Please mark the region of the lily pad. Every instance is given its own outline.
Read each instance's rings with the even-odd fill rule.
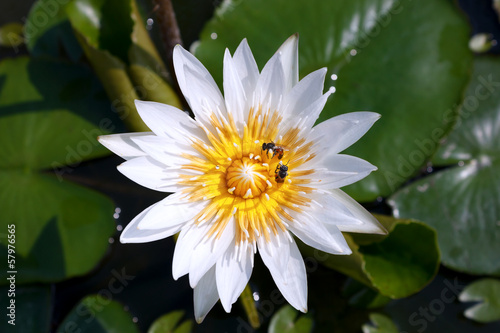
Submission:
[[[367,135],[345,152],[366,159],[380,169],[361,181],[346,188],[347,192],[359,200],[366,201],[391,194],[403,183],[417,173],[437,148],[437,142],[448,130],[456,116],[454,105],[459,102],[468,78],[472,58],[467,46],[469,34],[467,22],[452,2],[443,0],[410,1],[374,0],[338,1],[263,0],[245,1],[233,0],[223,2],[213,19],[206,26],[201,35],[201,42],[195,46],[195,53],[208,68],[218,83],[222,83],[222,58],[225,47],[233,51],[243,38],[247,38],[258,63],[261,68],[283,41],[296,32],[300,33],[299,62],[301,76],[322,67],[329,67],[325,89],[333,85],[337,88],[320,117],[321,121],[342,113],[363,110],[379,112],[382,117]],[[422,142],[433,142],[429,149],[421,149]]]
[[[167,72],[158,52],[148,34],[134,0],[76,0],[68,3],[66,10],[69,19],[79,42],[112,102],[113,107],[132,130],[139,131],[150,131],[136,112],[134,99],[149,100],[168,104],[182,108],[180,100],[169,84]]]
[[[390,302],[392,300],[389,297],[382,295],[373,289],[363,284],[356,280],[352,279],[348,279],[342,291],[342,296],[348,298],[348,304],[355,307],[362,308],[371,309],[381,307]]]
[[[15,239],[17,282],[22,283],[37,281],[57,281],[72,276],[84,274],[93,268],[108,249],[108,240],[114,231],[113,211],[114,205],[108,198],[96,192],[64,180],[64,175],[70,175],[78,164],[85,160],[110,154],[95,141],[98,135],[110,133],[114,129],[123,129],[117,115],[107,116],[107,101],[100,85],[87,68],[69,63],[49,60],[32,60],[22,57],[0,61],[0,140],[4,143],[0,155],[0,198],[4,204],[0,214],[0,225],[6,230],[8,225],[15,225]],[[0,240],[0,253],[6,253],[8,242],[6,237]],[[3,271],[0,275],[3,285],[7,272]]]
[[[437,244],[436,232],[423,224],[415,221],[405,221],[395,225],[388,236],[383,241],[367,245],[360,246],[359,251],[363,257],[365,264],[363,269],[374,285],[381,293],[392,298],[401,298],[420,290],[431,281],[437,272],[439,265],[439,250]],[[410,240],[419,240],[414,243]]]
[[[500,199],[500,132],[497,127],[500,122],[500,59],[491,57],[481,57],[476,59],[472,79],[467,90],[456,126],[439,149],[434,159],[437,165],[453,165],[451,167],[414,182],[393,195],[389,201],[395,216],[420,219],[438,231],[439,244],[443,257],[443,264],[453,269],[473,274],[487,274],[500,275],[500,262],[497,257],[500,252],[500,229],[498,223],[500,216],[499,204]]]
[[[70,59],[76,62],[80,59],[83,53],[72,31],[66,12],[66,7],[67,1],[38,0],[32,6],[24,27],[26,43],[31,55],[35,57],[49,57],[58,58],[68,54]]]
[[[124,129],[116,114],[108,114],[109,105],[101,86],[88,68],[61,61],[45,60],[31,60],[25,57],[0,61],[0,139],[3,144],[0,153],[0,168],[54,169],[60,166],[77,164],[84,160],[108,155],[109,151],[97,142],[97,136],[116,130]]]
[[[372,313],[369,317],[373,324],[366,324],[362,326],[363,333],[398,333],[399,331],[396,325],[392,321],[391,319],[384,315],[376,313]]]
[[[281,309],[277,311],[271,319],[268,330],[268,333],[308,333],[312,332],[313,322],[311,315],[300,315],[298,319],[299,312],[289,305],[284,305]]]
[[[112,216],[114,209],[114,203],[102,194],[66,181],[60,182],[55,176],[36,173],[23,172],[22,170],[0,170],[0,199],[4,203],[0,216],[2,227],[6,230],[8,225],[15,225],[16,268],[18,272],[17,283],[23,283],[35,281],[58,281],[68,277],[84,274],[92,269],[108,250],[108,240],[114,232],[114,223]],[[0,244],[0,252],[7,258],[7,239],[1,239]],[[0,273],[2,284],[8,274],[5,270]]]
[[[474,282],[469,285],[460,293],[459,298],[460,302],[481,302],[469,308],[463,314],[468,318],[483,323],[487,323],[500,320],[500,280],[490,279],[483,279]]]
[[[388,236],[365,235],[344,235],[353,253],[348,256],[339,256],[331,255],[317,251],[311,254],[311,250],[305,249],[306,253],[313,256],[322,264],[345,274],[372,288],[382,295],[395,299],[409,296],[417,292],[427,285],[435,276],[439,267],[440,258],[436,233],[433,229],[421,222],[413,220],[403,220],[377,215],[377,219],[383,224],[389,232]],[[417,238],[418,242],[412,241]]]
[[[148,330],[148,333],[190,333],[192,330],[193,320],[187,320],[179,324],[180,320],[184,315],[184,311],[174,311],[166,314],[155,320]]]
[[[32,55],[39,57],[62,57],[67,54],[71,60],[76,62],[85,54],[103,85],[111,101],[113,110],[126,122],[131,129],[141,131],[149,131],[135,110],[134,99],[157,101],[181,107],[179,99],[169,84],[169,76],[156,49],[149,36],[134,0],[123,1],[119,0],[76,0],[68,2],[55,2],[51,0],[38,0],[31,9],[26,25],[27,43]]]
[[[466,90],[456,123],[452,131],[440,146],[432,161],[434,165],[444,166],[454,164],[461,161],[467,161],[478,160],[482,158],[497,159],[500,155],[500,132],[497,127],[500,120],[500,58],[495,56],[477,56],[474,60],[474,66],[471,80]]]
[[[60,333],[67,332],[72,332],[78,329],[78,332],[85,333],[107,333],[111,332],[130,333],[139,333],[138,327],[134,324],[131,314],[125,311],[123,305],[115,301],[105,297],[97,295],[92,295],[86,297],[77,304],[60,325],[56,332]]]
[[[69,3],[66,10],[71,21],[73,27],[86,37],[87,42],[93,47],[113,54],[124,62],[128,62],[128,57],[127,53],[132,43],[131,36],[134,23],[131,16],[131,1],[115,0],[77,0]]]

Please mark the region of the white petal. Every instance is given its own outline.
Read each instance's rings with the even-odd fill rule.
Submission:
[[[207,225],[200,227],[195,225],[191,225],[183,228],[180,233],[178,237],[174,251],[173,261],[172,266],[172,273],[175,280],[184,275],[189,273],[189,268],[194,248],[201,240],[206,234],[207,229]]]
[[[226,106],[218,87],[213,86],[203,79],[203,77],[197,72],[189,68],[184,68],[184,74],[187,82],[189,82],[188,88],[191,96],[195,96],[197,97],[190,100],[190,105],[196,120],[202,124],[215,135],[217,133],[211,122],[211,118],[214,114],[223,124],[227,119],[227,115]]]
[[[168,237],[178,232],[183,225],[169,225],[163,228],[154,230],[142,230],[138,229],[138,225],[146,219],[149,218],[148,216],[152,209],[159,205],[161,202],[154,204],[146,209],[138,215],[127,225],[123,231],[120,236],[120,243],[141,243],[154,241]]]
[[[272,110],[276,110],[285,93],[284,78],[284,74],[279,53],[276,53],[267,63],[264,67],[256,85],[254,107],[256,109],[262,107],[264,111]]]
[[[293,240],[285,244],[281,243],[281,247],[276,247],[271,251],[276,254],[273,256],[267,256],[268,250],[262,252],[262,248],[275,246],[274,243],[259,242],[259,252],[264,262],[269,269],[275,282],[285,299],[295,308],[303,312],[307,312],[307,283],[306,272],[304,262],[295,242]],[[275,268],[281,266],[281,263],[286,261],[286,264],[282,271],[277,272]],[[284,255],[288,256],[286,260],[282,258]],[[286,246],[287,250],[283,251]]]
[[[283,69],[284,74],[285,90],[283,91],[287,92],[294,86],[297,84],[299,76],[298,55],[298,34],[294,34],[285,41],[277,51],[281,56],[281,61]]]
[[[148,214],[138,226],[139,229],[144,230],[153,230],[160,229],[171,226],[177,226],[190,221],[201,211],[207,206],[207,201],[187,202],[179,200],[179,194],[175,193],[160,201]]]
[[[288,267],[288,262],[290,258],[290,245],[291,237],[287,236],[288,231],[284,232],[278,229],[278,235],[271,234],[270,240],[268,243],[263,236],[257,239],[259,252],[261,257],[273,276],[281,275]]]
[[[326,103],[332,92],[327,92],[316,100],[312,102],[304,109],[300,113],[295,116],[286,116],[282,123],[280,125],[279,135],[284,136],[290,129],[298,128],[300,131],[299,136],[307,136],[313,126],[318,118]],[[315,149],[322,151],[325,149],[317,145]]]
[[[178,167],[191,163],[192,162],[181,155],[187,154],[201,158],[204,158],[197,150],[190,145],[180,142],[175,142],[168,138],[155,135],[151,135],[147,136],[135,137],[131,139],[136,143],[136,145],[150,156],[156,160],[167,166]]]
[[[159,162],[148,156],[142,156],[127,161],[118,166],[117,169],[128,178],[141,185],[157,191],[168,192],[175,192],[182,188],[178,185],[176,185],[177,180],[169,180],[170,176],[165,170],[166,166]]]
[[[243,125],[246,119],[244,118],[245,114],[245,108],[248,108],[247,98],[244,87],[234,60],[233,60],[228,49],[226,49],[224,57],[223,81],[224,91],[224,95],[228,112],[232,115],[238,129],[240,136],[243,134]]]
[[[387,234],[387,232],[383,226],[377,221],[371,213],[370,213],[355,200],[341,190],[335,189],[330,191],[331,196],[346,207],[360,223],[358,224],[344,224],[346,225],[338,224],[336,225],[341,231],[346,232],[367,233],[380,234]]]
[[[132,133],[116,134],[99,136],[98,141],[103,145],[114,153],[123,158],[127,160],[136,157],[143,156],[147,154],[139,148],[131,138],[138,137],[147,136],[153,134],[150,132],[146,132],[144,133]]]
[[[243,291],[249,280],[253,269],[253,258],[254,254],[252,248],[248,246],[244,249],[240,249],[243,253],[240,261],[238,258],[239,253],[235,246],[229,246],[227,250],[221,258],[217,261],[216,268],[216,276],[217,288],[220,299],[225,311],[229,313],[231,310],[232,305],[238,298]]]
[[[315,126],[309,137],[309,140],[316,142],[325,150],[325,154],[334,154],[342,151],[360,139],[380,117],[379,114],[372,112],[353,112],[331,118]]]
[[[222,256],[225,253],[229,246],[234,246],[235,230],[235,222],[232,217],[218,239],[214,235],[208,238],[207,237],[200,242],[194,247],[189,269],[189,279],[191,287],[195,287],[200,279],[210,267],[212,267]],[[208,230],[209,229],[205,229],[205,236],[208,236]],[[211,227],[210,223],[206,224]]]
[[[201,323],[204,319],[208,313],[213,307],[216,303],[219,298],[218,296],[215,279],[215,264],[200,280],[198,284],[194,289],[193,297],[194,299],[194,312],[197,323]]]
[[[356,157],[348,155],[333,154],[324,158],[315,164],[316,169],[314,173],[303,177],[311,180],[311,184],[320,189],[328,189],[339,188],[353,183],[368,176],[373,171],[378,169],[366,161]],[[303,168],[306,166],[304,165],[299,168]]]
[[[305,77],[296,85],[292,89],[286,96],[283,102],[284,112],[288,116],[296,117],[310,105],[323,96],[324,81],[327,70],[326,68],[322,68],[311,73]]]
[[[208,140],[204,132],[188,114],[170,105],[154,102],[136,100],[135,103],[138,113],[146,124],[156,135],[170,138],[176,140],[176,142],[183,142],[189,144],[191,143],[191,137],[196,137],[203,141]]]
[[[299,214],[294,212],[289,212],[294,218],[293,223],[290,223],[289,228],[294,234],[306,244],[327,253],[348,255],[352,253],[341,232],[333,226],[327,229],[321,221],[315,219],[311,216],[304,213]]]
[[[186,100],[189,104],[197,120],[203,123],[207,129],[213,130],[210,124],[210,117],[213,112],[220,111],[223,117],[227,116],[224,99],[217,85],[208,71],[194,56],[179,45],[175,45],[173,53],[173,59],[176,76],[180,87]]]
[[[325,224],[340,225],[345,226],[355,224],[359,225],[363,223],[353,215],[349,209],[328,191],[322,191],[320,192],[311,194],[310,198],[313,200],[313,205],[311,205],[312,215],[318,220]]]
[[[243,118],[246,122],[249,112],[251,105],[251,99],[254,93],[257,81],[259,77],[259,70],[248,44],[247,40],[244,38],[236,50],[233,57],[234,63],[243,87],[245,92],[248,99],[245,106],[244,111]]]

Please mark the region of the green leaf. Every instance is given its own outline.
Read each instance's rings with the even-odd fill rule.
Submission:
[[[391,319],[384,315],[376,313],[372,313],[369,317],[373,325],[369,324],[362,325],[362,329],[363,333],[398,333],[399,331],[396,325],[392,321]]]
[[[193,329],[193,321],[189,320],[187,320],[185,321],[177,327],[177,329],[172,333],[191,333]]]
[[[35,2],[30,11],[24,27],[27,46],[32,56],[37,57],[50,57],[57,58],[61,56],[61,51],[64,51],[73,61],[77,61],[83,55],[82,50],[72,32],[71,27],[65,9],[67,1],[39,0]]]
[[[130,77],[136,88],[140,88],[139,91],[141,99],[154,101],[172,105],[182,109],[183,107],[177,95],[168,83],[169,81],[169,74],[164,66],[163,62],[144,25],[144,20],[140,14],[135,1],[132,1],[132,17],[134,20],[134,27],[132,33],[132,37],[133,43],[129,51],[130,65],[128,69]]]
[[[412,294],[421,289],[433,279],[439,267],[439,253],[436,232],[423,224],[415,221],[405,221],[395,225],[390,234],[381,242],[360,246],[359,251],[363,256],[365,265],[363,269],[377,289],[383,294],[392,298],[400,298]]]
[[[187,320],[179,325],[180,320],[184,315],[184,311],[174,311],[166,314],[155,320],[148,330],[148,333],[187,333],[191,332],[193,323],[192,320]]]
[[[349,279],[344,287],[342,292],[342,296],[349,298],[348,304],[355,307],[362,308],[371,309],[381,307],[391,301],[391,298],[380,294],[380,293],[354,279]]]
[[[17,285],[11,289],[10,283],[6,286],[0,287],[0,292],[2,296],[0,299],[0,305],[3,311],[4,315],[0,324],[0,332],[18,332],[29,333],[50,332],[52,310],[51,297],[51,289],[49,285],[33,286],[25,286],[21,287]],[[14,290],[15,296],[8,296]]]
[[[319,252],[311,254],[311,249],[304,249],[309,255],[313,255],[324,265],[348,275],[374,289],[384,296],[392,298],[399,298],[406,297],[417,292],[427,285],[435,276],[439,266],[440,258],[436,233],[433,229],[418,221],[397,219],[376,215],[377,219],[386,227],[389,232],[388,236],[368,235],[344,235],[353,253],[348,256],[337,256]],[[418,242],[413,241],[418,238]]]
[[[85,160],[110,154],[107,150],[98,143],[96,137],[123,128],[117,116],[108,112],[110,106],[102,92],[102,87],[89,70],[85,67],[64,62],[48,60],[31,60],[25,56],[0,62],[0,141],[4,143],[0,153],[0,168],[25,168],[36,169],[55,168],[68,164],[77,164]]]
[[[57,330],[58,333],[71,332],[78,329],[79,333],[138,333],[139,331],[134,323],[130,314],[124,310],[123,305],[113,300],[97,295],[86,296],[78,305],[76,305],[61,324]]]
[[[124,62],[128,62],[128,50],[132,44],[131,35],[134,23],[131,16],[131,1],[115,0],[76,0],[68,3],[66,10],[70,18],[73,28],[86,37],[86,41],[93,47],[114,55]]]
[[[443,256],[443,264],[454,269],[473,274],[489,274],[500,275],[500,264],[498,260],[500,232],[498,225],[500,214],[498,207],[500,200],[500,132],[496,129],[500,121],[500,59],[487,57],[476,58],[472,79],[468,87],[456,126],[439,149],[434,160],[437,165],[459,164],[414,182],[393,195],[389,201],[396,216],[419,219],[438,230],[439,243]]]
[[[183,108],[178,97],[168,83],[166,70],[157,51],[146,30],[134,0],[75,0],[70,2],[58,3],[51,0],[39,0],[32,8],[26,25],[28,46],[33,55],[59,57],[61,43],[72,60],[76,61],[80,58],[83,50],[111,100],[112,108],[134,131],[149,131],[136,111],[134,103],[135,99],[151,100],[168,104]],[[40,26],[40,20],[44,20],[44,24]]]
[[[463,314],[468,318],[483,323],[487,323],[500,320],[500,280],[492,279],[482,279],[469,284],[460,294],[458,299],[462,302],[481,302],[469,308]]]
[[[452,131],[446,138],[436,153],[432,163],[439,166],[450,165],[462,161],[471,161],[485,159],[497,159],[500,155],[500,132],[494,127],[500,120],[500,58],[489,56],[479,56],[474,59],[474,66],[471,80],[466,90],[456,123]]]
[[[8,23],[0,26],[0,46],[10,47],[14,48],[22,44],[24,40],[22,36],[23,32],[23,25],[19,23]]]
[[[61,182],[54,176],[13,169],[0,171],[0,199],[3,204],[0,213],[0,225],[6,231],[8,225],[15,225],[17,282],[22,283],[37,281],[51,282],[86,273],[94,267],[105,253],[109,245],[108,240],[114,233],[114,222],[112,218],[114,205],[107,197],[92,190],[65,181]],[[7,246],[7,236],[0,240],[0,251],[6,258]],[[0,282],[5,283],[6,270],[0,272]]]
[[[474,274],[500,274],[500,263],[497,259],[500,248],[498,240],[500,236],[497,223],[499,217],[497,207],[499,200],[498,191],[500,180],[500,163],[496,162],[487,167],[471,162],[462,167],[455,167],[438,173],[415,182],[393,195],[388,203],[394,208],[394,214],[403,217],[415,217],[437,229],[443,264],[453,269]]]
[[[372,200],[379,196],[387,196],[419,171],[437,147],[437,141],[447,132],[455,117],[453,105],[458,103],[467,80],[471,62],[471,53],[467,47],[469,32],[467,23],[453,3],[445,0],[406,1],[378,0],[335,1],[265,0],[242,1],[232,0],[224,3],[203,30],[200,43],[195,50],[196,54],[212,73],[220,85],[222,81],[222,60],[225,47],[234,51],[242,39],[246,37],[261,68],[285,39],[296,32],[300,33],[299,60],[301,77],[312,71],[325,66],[329,68],[325,88],[335,85],[336,91],[324,108],[320,121],[342,113],[363,110],[379,112],[382,116],[367,135],[345,153],[361,157],[377,166],[379,170],[358,183],[346,188],[347,192],[360,201]],[[426,139],[433,143],[429,150],[419,148]],[[330,80],[331,74],[336,74],[339,80]]]
[[[182,108],[179,99],[166,80],[166,71],[159,55],[148,35],[141,17],[133,0],[76,0],[68,4],[67,11],[69,18],[79,42],[112,102],[112,105],[131,129],[135,131],[150,131],[137,113],[134,103],[134,99],[150,100],[165,103]],[[114,26],[118,16],[119,23]]]
[[[307,333],[312,332],[313,322],[312,316],[308,314],[302,315],[297,319],[298,313],[294,308],[288,305],[285,305],[273,315],[269,324],[268,333]]]
[[[98,135],[110,133],[114,129],[122,129],[117,115],[107,113],[109,106],[101,87],[88,68],[65,62],[50,60],[34,60],[24,57],[0,61],[0,140],[3,144],[0,154],[0,197],[3,203],[0,213],[0,225],[5,228],[13,224],[16,229],[16,265],[19,283],[38,281],[58,281],[68,277],[84,274],[92,269],[104,255],[109,245],[108,240],[114,232],[113,203],[103,195],[63,180],[62,176],[70,174],[83,161],[110,153],[95,140]],[[7,250],[7,237],[0,239],[0,252],[4,254]],[[55,172],[55,176],[45,172],[46,168]],[[5,270],[0,276],[5,277]]]

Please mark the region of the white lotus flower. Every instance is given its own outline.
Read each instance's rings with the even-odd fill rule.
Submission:
[[[246,285],[252,273],[255,253],[259,253],[283,296],[298,310],[307,312],[307,286],[305,265],[292,234],[314,248],[333,254],[351,254],[350,250],[341,232],[386,233],[373,216],[339,188],[364,178],[377,168],[364,160],[339,153],[362,137],[380,116],[374,112],[359,112],[340,115],[313,127],[331,92],[323,93],[326,67],[315,71],[298,81],[298,38],[295,34],[284,43],[260,73],[246,40],[242,41],[232,57],[227,49],[224,58],[224,98],[209,73],[195,57],[178,45],[173,54],[175,71],[181,89],[195,116],[195,121],[184,112],[171,106],[152,102],[136,101],[137,110],[152,132],[109,135],[98,138],[103,145],[127,160],[118,167],[119,171],[139,184],[155,190],[174,193],[146,209],[128,224],[119,238],[123,244],[155,241],[180,232],[175,249],[173,261],[173,279],[189,274],[190,285],[194,288],[195,317],[199,323],[219,299],[227,313]]]

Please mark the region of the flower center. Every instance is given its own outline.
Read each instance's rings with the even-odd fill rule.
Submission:
[[[268,178],[269,172],[267,164],[260,163],[247,157],[243,157],[242,159],[235,160],[228,168],[226,174],[226,181],[228,192],[237,196],[244,198],[244,199],[257,197],[272,185]]]
[[[303,208],[309,206],[311,201],[306,195],[315,189],[308,186],[310,180],[302,177],[311,174],[315,170],[297,170],[297,167],[314,157],[310,152],[313,142],[308,142],[302,137],[300,128],[293,128],[278,137],[279,124],[282,120],[277,111],[265,111],[251,108],[247,120],[244,124],[243,133],[239,132],[231,115],[227,119],[212,116],[210,120],[218,134],[205,130],[210,144],[194,138],[192,145],[204,158],[186,153],[183,157],[190,160],[189,164],[183,165],[182,169],[190,172],[181,173],[179,184],[185,187],[183,191],[189,201],[208,201],[206,206],[193,218],[196,224],[211,223],[212,226],[208,232],[208,236],[220,237],[226,226],[233,219],[237,226],[235,241],[237,245],[244,241],[254,244],[259,236],[270,242],[270,234],[277,234],[279,230],[285,231],[288,223],[294,220],[290,213],[301,212]],[[276,145],[283,148],[283,157],[280,150],[275,155]],[[270,143],[275,144],[266,150],[264,144],[268,147]]]

